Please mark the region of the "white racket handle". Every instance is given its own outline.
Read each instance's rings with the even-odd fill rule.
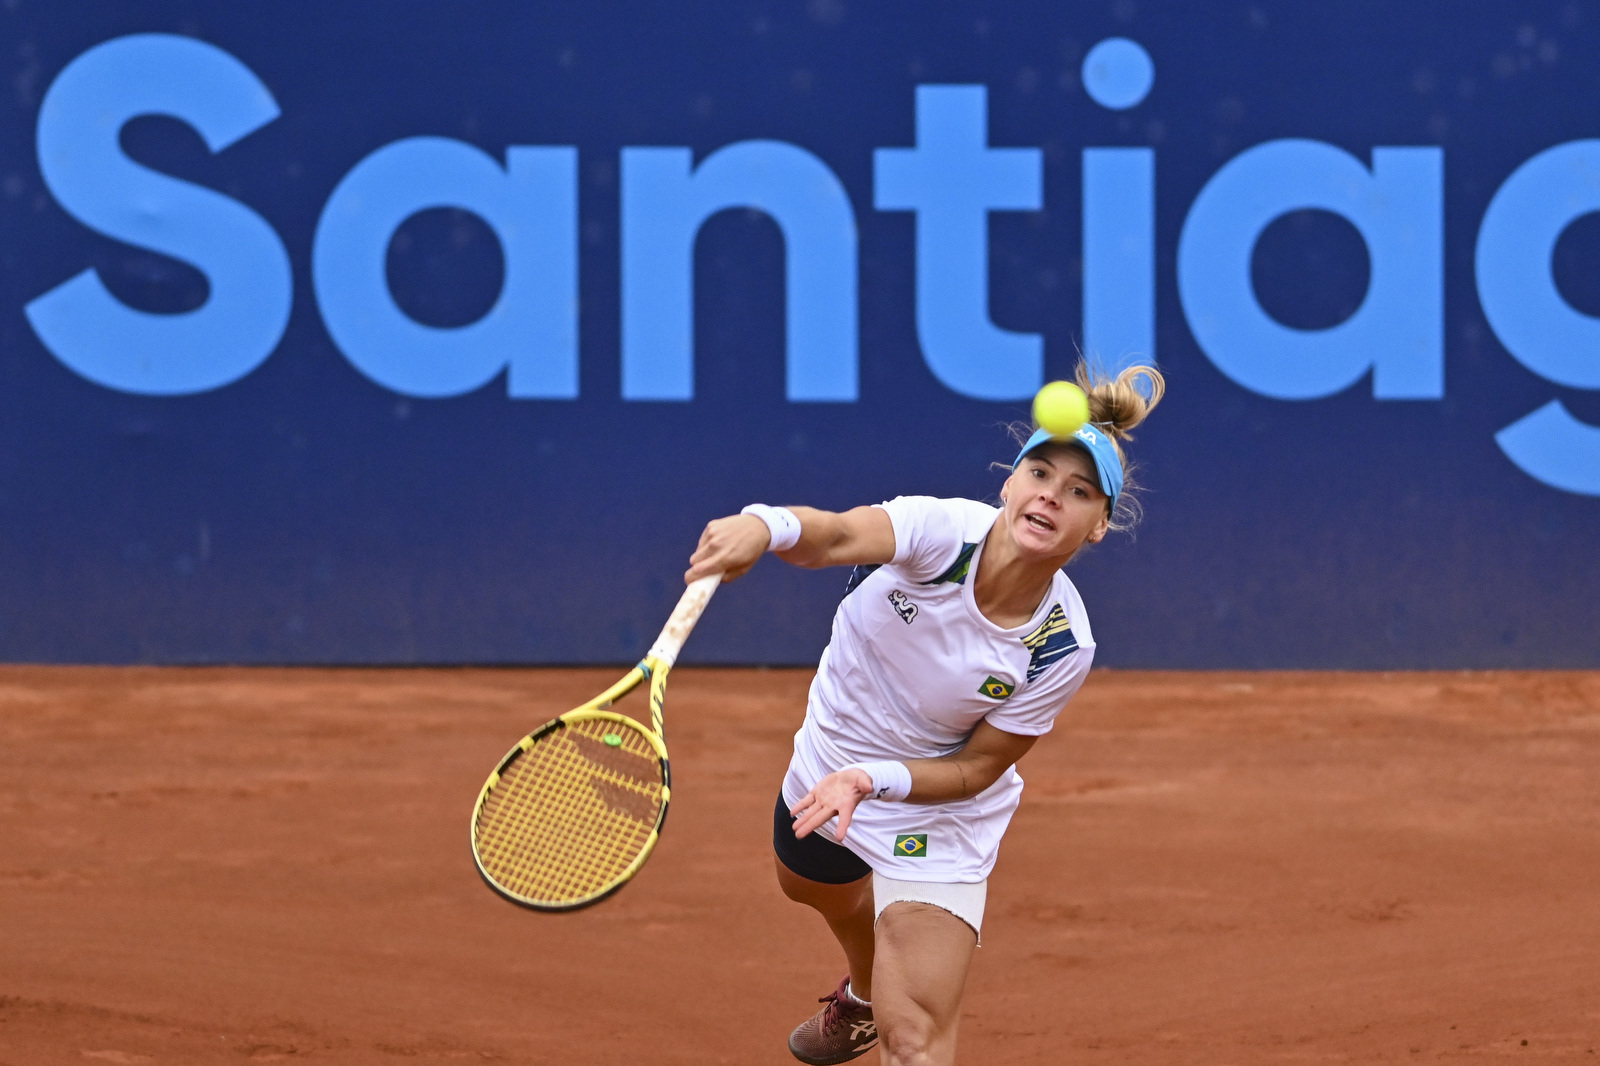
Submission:
[[[658,660],[669,667],[673,665],[684,644],[723,578],[720,573],[698,579],[689,585],[677,604],[663,629],[646,656]]]

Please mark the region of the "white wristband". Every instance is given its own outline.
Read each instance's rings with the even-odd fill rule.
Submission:
[[[866,798],[887,801],[904,801],[909,796],[912,785],[911,773],[905,763],[897,761],[877,761],[879,762],[853,764],[843,769],[857,769],[866,773],[873,782],[873,792]]]
[[[741,514],[753,515],[763,521],[768,528],[770,536],[769,551],[777,552],[789,550],[798,542],[801,532],[801,525],[797,516],[786,507],[775,507],[763,504],[751,504],[742,509]]]

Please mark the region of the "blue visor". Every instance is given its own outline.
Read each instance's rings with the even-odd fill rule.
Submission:
[[[1124,474],[1120,459],[1110,438],[1090,424],[1085,424],[1070,436],[1057,438],[1044,428],[1036,430],[1019,452],[1014,465],[1020,464],[1029,452],[1041,445],[1051,441],[1075,444],[1086,450],[1093,460],[1102,490],[1108,497],[1113,511],[1123,486]]]

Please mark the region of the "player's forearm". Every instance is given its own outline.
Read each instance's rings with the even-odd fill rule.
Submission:
[[[837,814],[839,840],[843,840],[858,803],[883,801],[928,804],[946,802],[972,796],[991,786],[1015,760],[1004,753],[982,749],[974,751],[970,748],[941,758],[857,763],[823,777],[790,811],[796,817],[795,836],[804,837]],[[1019,755],[1032,745],[1033,737],[1014,738]]]
[[[905,764],[911,773],[911,790],[905,802],[927,804],[953,801],[976,795],[993,785],[1011,764],[982,756],[973,756],[964,751],[938,758],[905,760]]]
[[[804,506],[793,506],[788,508],[800,521],[800,537],[792,548],[775,553],[785,562],[804,568],[820,568],[836,564],[831,559],[836,550],[847,538],[842,516],[837,513]]]
[[[985,720],[978,724],[962,749],[942,757],[860,764],[869,786],[864,793],[867,797],[928,804],[953,801],[977,795],[990,787],[1031,749],[1037,740],[1036,736],[1009,733],[993,726]]]
[[[881,507],[861,506],[840,514],[808,507],[792,507],[788,509],[800,522],[800,535],[793,547],[776,553],[786,562],[806,568],[819,568],[843,565],[879,564],[891,561],[895,552],[894,531],[887,514]]]

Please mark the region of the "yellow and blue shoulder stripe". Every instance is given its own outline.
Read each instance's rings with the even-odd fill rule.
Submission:
[[[1022,638],[1022,643],[1030,649],[1031,655],[1026,681],[1031,682],[1047,668],[1077,650],[1079,646],[1071,630],[1071,625],[1059,603],[1055,603],[1040,626]]]

